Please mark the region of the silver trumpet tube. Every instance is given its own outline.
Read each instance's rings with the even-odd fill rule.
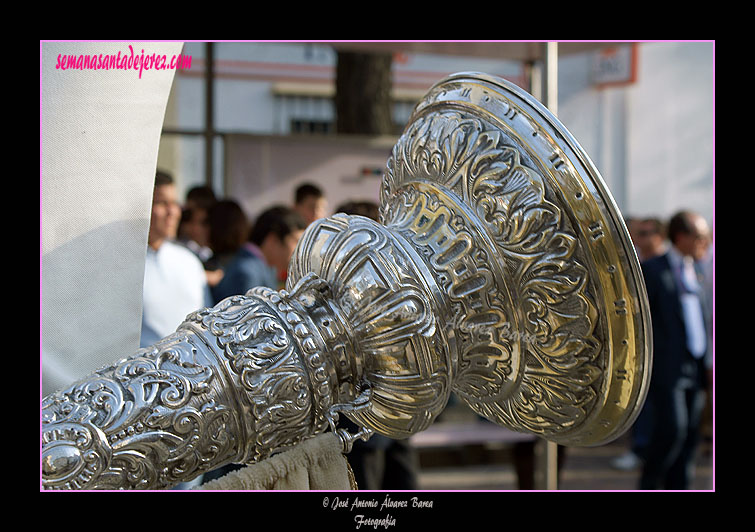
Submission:
[[[386,164],[381,191],[381,223],[359,216],[336,215],[316,222],[306,230],[290,262],[285,291],[257,287],[190,314],[172,335],[42,400],[42,468],[44,489],[163,489],[229,463],[253,463],[329,429],[341,434],[346,453],[355,439],[376,433],[402,439],[430,427],[453,391],[476,412],[497,424],[565,445],[598,445],[618,437],[633,423],[645,399],[651,366],[650,317],[639,264],[620,214],[594,165],[560,122],[529,94],[501,79],[478,73],[459,73],[438,82],[419,103]],[[354,435],[335,426],[341,414],[363,428]]]

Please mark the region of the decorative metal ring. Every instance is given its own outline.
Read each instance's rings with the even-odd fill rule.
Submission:
[[[418,104],[388,163],[381,191],[382,223],[405,237],[424,256],[437,284],[449,296],[440,312],[445,319],[446,336],[454,338],[456,367],[453,389],[478,413],[504,426],[537,434],[566,445],[591,445],[613,440],[635,421],[646,395],[652,358],[649,310],[639,263],[619,211],[594,164],[564,126],[540,103],[510,82],[484,74],[459,73],[437,83]]]

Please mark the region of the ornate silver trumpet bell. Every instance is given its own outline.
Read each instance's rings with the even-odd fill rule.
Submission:
[[[286,290],[256,288],[190,314],[175,333],[43,400],[43,484],[46,489],[165,488],[230,462],[253,463],[327,429],[341,413],[364,428],[360,435],[343,435],[346,443],[374,432],[400,439],[426,429],[444,408],[452,390],[481,415],[498,424],[566,445],[597,445],[614,439],[632,424],[644,402],[651,364],[650,318],[640,268],[622,218],[594,165],[564,127],[536,100],[509,82],[482,74],[461,73],[440,81],[421,100],[386,165],[381,192],[381,224],[359,216],[337,215],[314,223],[304,234],[291,261]]]

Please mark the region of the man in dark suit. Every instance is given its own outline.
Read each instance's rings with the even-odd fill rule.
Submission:
[[[711,347],[709,335],[711,317],[706,314],[707,305],[700,274],[695,265],[706,256],[710,240],[708,225],[702,217],[688,210],[673,215],[668,225],[668,236],[672,245],[667,253],[644,262],[642,266],[652,316],[654,356],[651,381],[647,400],[653,411],[653,425],[640,483],[640,489],[689,489],[699,437],[699,428],[709,377]]]

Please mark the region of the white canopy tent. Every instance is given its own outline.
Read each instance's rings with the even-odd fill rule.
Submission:
[[[139,348],[144,263],[159,140],[166,105],[175,70],[152,70],[140,72],[133,68],[134,59],[142,54],[180,55],[182,43],[41,42],[40,137],[40,236],[41,394],[45,396],[107,364],[134,353]],[[125,57],[125,68],[77,69],[75,64],[81,58],[101,56]],[[74,57],[73,68],[66,68],[66,57]]]

